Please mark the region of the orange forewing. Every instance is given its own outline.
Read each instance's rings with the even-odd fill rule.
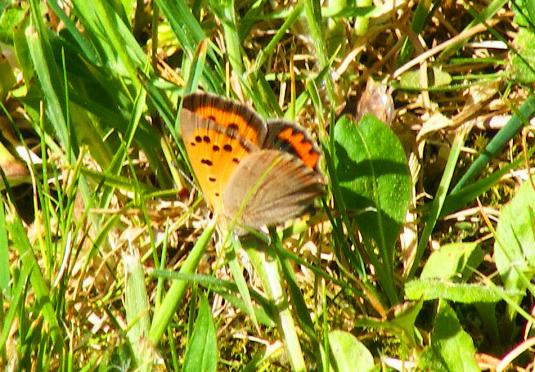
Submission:
[[[244,105],[233,102],[214,95],[203,93],[194,93],[185,97],[183,103],[183,108],[189,110],[206,119],[214,122],[221,126],[229,136],[235,137],[239,137],[259,146],[262,146],[266,137],[267,129],[265,122],[253,111]]]
[[[259,150],[258,140],[264,140],[266,131],[264,122],[253,114],[252,124],[248,126],[244,116],[240,114],[240,110],[248,114],[240,105],[229,106],[225,112],[224,105],[225,101],[215,96],[204,94],[194,94],[185,97],[181,117],[182,136],[191,165],[200,186],[208,203],[216,213],[221,213],[223,209],[222,198],[223,191],[230,177],[244,157],[253,151]]]
[[[213,125],[198,126],[192,131],[192,135],[184,139],[186,150],[196,177],[206,199],[215,212],[221,212],[223,208],[221,198],[224,188],[233,172],[241,161],[252,149],[235,138],[229,137],[218,128]],[[203,119],[203,123],[207,124],[209,122]]]

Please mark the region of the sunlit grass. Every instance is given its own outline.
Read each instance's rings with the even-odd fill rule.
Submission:
[[[290,4],[262,3],[155,1],[136,9],[138,2],[74,1],[67,3],[13,0],[0,4],[0,129],[2,204],[0,210],[0,365],[7,370],[91,370],[95,369],[314,370],[363,370],[374,367],[458,370],[484,368],[483,359],[495,367],[527,368],[533,356],[529,348],[532,322],[535,192],[529,178],[534,172],[533,100],[535,17],[529,1],[456,3],[396,1],[322,4],[308,0]],[[284,117],[303,126],[323,150],[321,168],[327,183],[326,192],[304,218],[239,239],[212,217],[194,184],[179,129],[180,96],[197,89],[221,95],[250,104],[264,119]],[[389,86],[380,95],[364,90],[369,78]],[[364,107],[388,123],[366,116],[357,124]]]

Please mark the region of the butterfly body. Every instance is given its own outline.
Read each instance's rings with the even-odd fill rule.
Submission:
[[[265,122],[253,111],[246,106],[214,95],[203,93],[194,93],[184,97],[180,120],[182,136],[191,165],[200,186],[208,203],[216,214],[236,219],[238,223],[255,228],[261,226],[279,223],[303,213],[306,209],[323,190],[323,178],[318,169],[320,153],[305,132],[290,122],[278,120]]]

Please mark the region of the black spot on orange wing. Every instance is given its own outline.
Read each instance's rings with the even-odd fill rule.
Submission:
[[[211,160],[207,159],[201,159],[201,163],[206,165],[211,166],[213,165],[213,162]]]

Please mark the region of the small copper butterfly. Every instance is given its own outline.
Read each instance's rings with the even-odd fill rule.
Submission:
[[[206,200],[216,214],[236,219],[239,224],[255,228],[280,223],[303,213],[323,190],[323,177],[318,168],[320,152],[304,131],[292,123],[281,120],[263,121],[253,110],[242,104],[207,93],[195,93],[184,96],[180,117],[182,137],[193,170]]]

